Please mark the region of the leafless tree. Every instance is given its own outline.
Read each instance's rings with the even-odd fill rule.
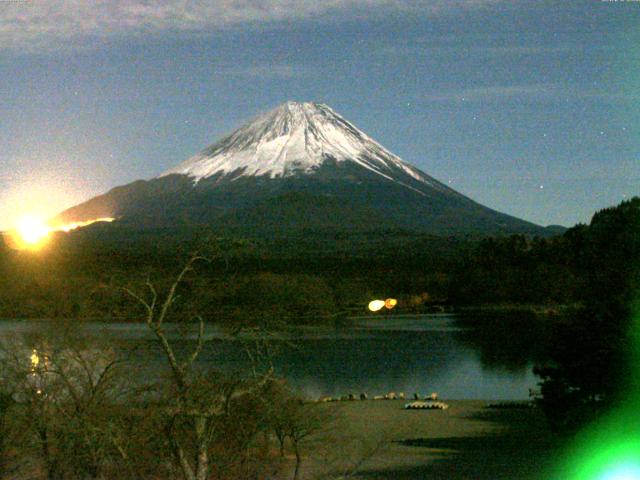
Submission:
[[[14,404],[13,425],[22,431],[22,439],[13,446],[22,448],[22,457],[41,458],[45,477],[50,480],[61,478],[99,478],[120,459],[126,460],[117,446],[117,434],[111,410],[124,390],[117,382],[123,377],[118,372],[122,360],[115,351],[106,346],[89,345],[78,333],[67,328],[42,332],[34,337],[6,339],[2,346],[2,370],[0,374],[5,390]],[[29,453],[31,444],[37,447]]]
[[[332,425],[333,415],[326,409],[320,410],[321,406],[315,403],[306,403],[302,398],[295,395],[289,390],[283,381],[275,380],[270,384],[268,394],[264,397],[268,399],[269,424],[278,442],[280,457],[284,458],[287,439],[291,447],[295,457],[293,480],[299,480],[303,458],[302,445],[305,440],[321,431],[328,429]]]
[[[11,420],[14,413],[15,402],[8,386],[5,382],[0,382],[0,478],[4,478],[7,475],[12,475],[15,471],[15,467],[12,463],[11,455],[10,451],[12,443],[14,440],[15,429]]]
[[[197,333],[193,348],[185,355],[179,356],[171,342],[166,329],[166,325],[177,296],[180,285],[198,262],[207,261],[205,257],[194,255],[189,260],[170,286],[166,294],[160,295],[150,280],[146,282],[147,294],[143,296],[126,287],[125,292],[143,306],[145,313],[145,322],[159,343],[170,368],[171,387],[170,404],[166,406],[169,419],[166,426],[166,434],[183,475],[188,480],[207,480],[211,469],[209,452],[218,418],[228,413],[234,393],[240,388],[241,381],[214,381],[194,368],[194,363],[202,351],[205,343],[205,323],[201,315],[194,315],[190,322],[197,324]],[[184,431],[190,432],[190,438],[185,438]]]

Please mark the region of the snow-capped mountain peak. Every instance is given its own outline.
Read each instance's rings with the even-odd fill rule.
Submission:
[[[415,190],[397,177],[398,170],[420,182],[441,190],[444,186],[394,155],[324,104],[288,102],[260,116],[184,162],[160,175],[180,174],[189,176],[196,182],[215,175],[231,176],[235,179],[245,176],[266,176],[270,178],[285,177],[300,174],[311,174],[328,159],[338,162],[353,162],[370,171]]]
[[[187,231],[207,225],[224,236],[247,238],[299,238],[319,234],[321,238],[339,232],[359,238],[372,232],[401,230],[439,235],[525,233],[545,233],[540,227],[484,207],[401,160],[324,104],[288,102],[258,117],[158,178],[123,185],[63,212],[56,218],[60,224],[83,222],[102,217],[116,217],[118,225],[162,231]]]

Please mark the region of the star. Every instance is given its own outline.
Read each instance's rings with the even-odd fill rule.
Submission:
[[[539,187],[541,190],[544,189],[544,185],[540,185]]]
[[[547,137],[547,133],[543,133],[543,137]]]

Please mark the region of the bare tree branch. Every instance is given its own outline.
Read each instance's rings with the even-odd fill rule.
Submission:
[[[199,324],[199,328],[196,343],[194,350],[188,360],[184,362],[182,366],[182,371],[191,366],[194,361],[195,361],[202,350],[204,345],[204,321],[201,315],[197,315],[193,318],[197,318]]]

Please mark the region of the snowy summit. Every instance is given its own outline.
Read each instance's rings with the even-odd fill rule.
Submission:
[[[307,102],[301,103],[290,101],[258,117],[221,140],[175,167],[163,173],[160,177],[172,174],[188,175],[196,182],[217,175],[234,179],[246,176],[267,176],[271,178],[281,178],[301,174],[311,174],[327,160],[338,162],[352,162],[374,173],[415,190],[397,178],[398,169],[412,178],[433,188],[441,189],[443,185],[429,177],[414,167],[404,162],[346,120],[325,104]]]

